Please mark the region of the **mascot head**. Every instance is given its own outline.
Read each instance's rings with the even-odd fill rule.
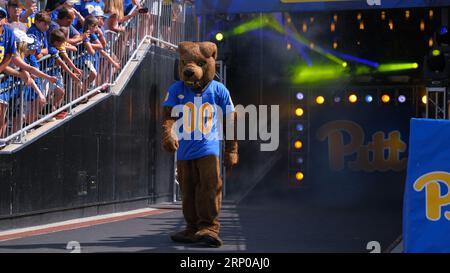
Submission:
[[[215,73],[215,62],[217,55],[217,46],[211,42],[181,42],[178,46],[180,56],[179,69],[179,74],[180,78],[187,86],[197,90],[202,90],[214,79]]]

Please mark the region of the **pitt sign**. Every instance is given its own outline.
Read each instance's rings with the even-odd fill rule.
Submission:
[[[443,209],[450,204],[450,173],[439,171],[435,172],[431,172],[421,176],[414,182],[413,187],[416,192],[425,191],[426,218],[431,221],[439,221],[443,215],[447,220],[450,220],[450,208],[442,214]]]
[[[407,161],[406,157],[401,158],[400,154],[406,151],[407,145],[402,139],[399,131],[391,131],[385,139],[385,133],[381,131],[375,132],[372,136],[372,140],[365,145],[365,133],[362,127],[353,121],[345,120],[335,120],[327,123],[320,127],[317,133],[317,138],[321,141],[328,140],[328,156],[330,168],[335,171],[342,171],[346,166],[353,171],[360,171],[371,172],[378,171],[385,172],[390,170],[399,172],[405,169]],[[357,158],[353,161],[347,162],[346,158],[355,154]],[[345,133],[351,141],[344,142]],[[387,151],[387,158],[385,155]]]

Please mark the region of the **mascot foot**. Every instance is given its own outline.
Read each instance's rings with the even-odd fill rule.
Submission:
[[[220,239],[218,235],[210,231],[206,230],[201,230],[194,234],[198,237],[198,242],[201,243],[201,244],[209,247],[213,247],[217,248],[222,246],[223,245],[223,241]]]
[[[177,232],[170,235],[170,239],[171,237],[172,241],[182,243],[194,243],[198,242],[199,238],[200,237],[196,236],[195,231],[187,230],[182,230],[184,231]]]

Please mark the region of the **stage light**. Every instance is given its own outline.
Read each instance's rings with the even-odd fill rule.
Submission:
[[[381,20],[385,20],[386,18],[386,13],[387,12],[383,11],[381,13]]]
[[[299,164],[303,164],[304,161],[302,157],[297,157],[296,162]]]
[[[300,132],[303,131],[304,128],[302,124],[297,124],[296,126],[296,130]]]
[[[338,44],[335,40],[333,43],[333,49],[337,49],[338,45]]]
[[[383,103],[388,103],[390,100],[390,96],[386,94],[382,95],[381,99]]]
[[[303,145],[301,141],[299,140],[298,140],[294,142],[294,145],[295,149],[301,149]]]
[[[421,19],[420,24],[420,30],[423,32],[425,29],[425,23],[423,19]]]
[[[334,100],[335,103],[339,103],[341,100],[341,98],[339,97],[335,97]]]
[[[297,101],[298,100],[303,100],[304,97],[303,93],[299,92],[296,94]]]
[[[365,28],[364,23],[362,20],[359,25],[359,29],[362,30],[366,29]]]
[[[431,36],[428,41],[428,45],[429,47],[433,47],[434,43],[433,39]]]
[[[287,50],[291,50],[292,46],[291,43],[287,43]]]
[[[405,18],[408,19],[410,18],[410,12],[411,11],[407,10],[405,12]]]
[[[336,26],[334,22],[332,22],[330,26],[330,30],[331,32],[335,32],[335,30]]]
[[[448,30],[447,26],[443,25],[445,26],[441,26],[441,27],[438,34],[436,38],[436,43],[439,45],[448,45],[450,42],[450,34]]]
[[[388,72],[406,70],[417,69],[419,65],[417,64],[419,63],[392,63],[390,64],[380,64],[377,70],[379,71],[377,72]]]
[[[333,19],[334,22],[337,22],[338,20],[338,15],[336,14],[334,14]]]
[[[362,19],[362,14],[360,13],[357,14],[357,19],[358,21]]]
[[[400,95],[398,98],[398,100],[400,103],[404,103],[406,101],[406,97],[404,95]]]
[[[349,102],[352,103],[356,103],[358,98],[357,97],[355,94],[351,94],[348,99],[349,99]]]
[[[365,100],[367,103],[371,103],[373,101],[373,97],[371,95],[367,95],[365,96]]]
[[[296,107],[295,114],[297,117],[301,117],[304,113],[303,109],[301,108],[297,108]]]
[[[433,49],[435,50],[432,50],[432,56],[436,57],[440,55],[441,53],[441,51],[437,49]]]
[[[425,95],[423,95],[421,99],[421,100],[423,104],[427,104],[427,96]]]
[[[221,41],[223,40],[224,36],[221,32],[219,32],[215,35],[215,39],[220,42]]]
[[[307,32],[308,28],[306,23],[303,23],[302,28],[302,30],[305,34]]]
[[[323,96],[320,96],[316,97],[316,103],[320,105],[324,103],[325,101],[324,97]]]
[[[299,181],[303,180],[304,176],[305,175],[301,172],[297,172],[295,175],[296,180]]]
[[[394,28],[393,20],[391,18],[389,21],[389,29],[392,31]]]
[[[304,65],[300,65],[296,66],[291,69],[291,79],[294,84],[317,83],[321,83],[328,80],[333,80],[342,79],[349,76],[345,69],[342,65],[342,60],[339,65],[315,65],[311,67]]]
[[[344,68],[348,66],[348,63],[347,62],[343,62],[342,65]]]
[[[429,18],[432,19],[434,15],[434,12],[431,8],[429,11]]]

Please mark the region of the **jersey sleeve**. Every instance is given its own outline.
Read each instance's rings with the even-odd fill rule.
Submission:
[[[220,95],[220,105],[219,105],[222,109],[223,113],[228,114],[235,111],[234,105],[231,98],[229,91],[226,87],[222,85],[220,88],[219,97]]]
[[[5,48],[5,54],[14,54],[16,53],[15,36],[11,30],[11,36],[10,34],[7,48]]]
[[[179,87],[178,89],[177,84],[173,84],[169,89],[166,95],[165,99],[163,103],[163,106],[168,107],[172,107],[178,104],[179,104],[177,96],[178,91],[179,93]]]

